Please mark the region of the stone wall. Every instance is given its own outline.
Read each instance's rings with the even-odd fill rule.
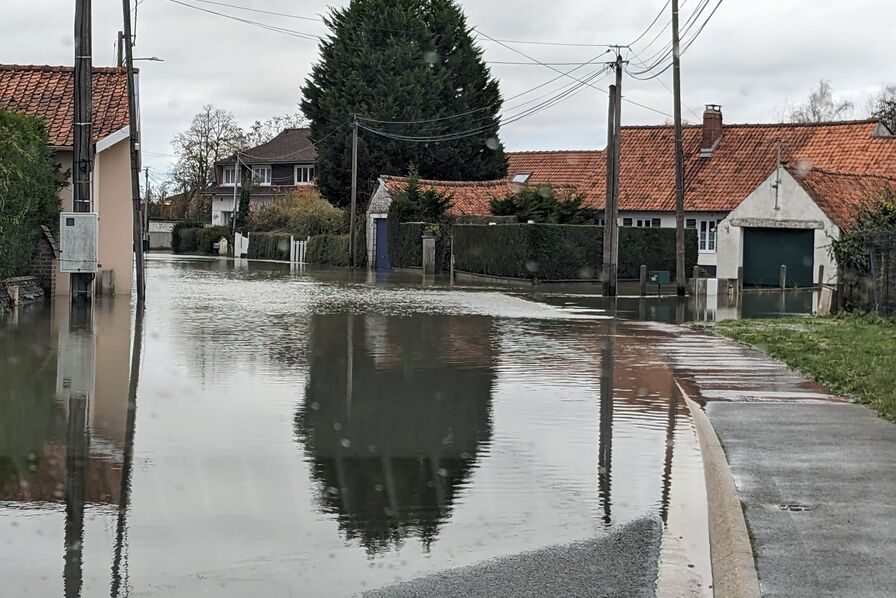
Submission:
[[[55,284],[56,262],[58,255],[58,248],[55,240],[50,230],[46,226],[42,226],[40,234],[38,238],[36,250],[29,273],[32,277],[36,278],[40,285],[49,296],[55,294]]]

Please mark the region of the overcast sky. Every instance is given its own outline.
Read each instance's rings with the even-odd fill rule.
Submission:
[[[711,22],[682,59],[684,118],[695,122],[705,103],[722,104],[725,122],[766,122],[778,119],[788,104],[802,102],[821,77],[831,80],[836,97],[855,101],[854,118],[867,116],[866,98],[886,81],[896,81],[896,38],[893,34],[896,6],[891,0],[724,0]],[[159,178],[170,170],[172,137],[187,126],[203,104],[210,103],[233,112],[242,124],[296,110],[301,84],[318,56],[316,42],[268,31],[175,4],[169,0],[143,0],[138,9],[136,57],[159,56],[164,62],[139,62],[145,161]],[[571,43],[627,43],[640,34],[658,13],[666,0],[463,0],[469,24],[496,38]],[[0,31],[0,58],[5,63],[70,65],[73,61],[73,0],[2,0],[6,7]],[[501,129],[501,138],[509,150],[601,148],[605,142],[607,95],[587,88],[557,106]],[[116,33],[121,27],[121,2],[114,0],[93,1],[94,65],[113,65]],[[556,77],[556,73],[542,66],[493,64],[491,73],[498,78],[506,98]],[[624,86],[626,98],[667,113],[672,113],[671,70],[658,80],[637,81],[627,77]],[[324,13],[328,6],[348,3],[316,0],[220,0],[229,4],[311,17]],[[569,46],[515,45],[518,49],[541,61],[582,62],[592,59],[601,49]],[[197,6],[316,35],[326,31],[320,22],[266,15],[184,0]],[[624,124],[660,124],[667,117],[626,103],[623,109]],[[488,61],[527,61],[522,56],[491,42],[481,41]],[[685,0],[682,7],[683,23],[701,0]],[[524,101],[560,86],[561,81],[516,101]],[[635,47],[643,48],[662,27],[658,26]],[[602,79],[597,85],[606,90],[610,79]],[[659,40],[644,56],[660,48]]]

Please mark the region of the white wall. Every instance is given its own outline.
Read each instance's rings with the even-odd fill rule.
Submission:
[[[212,225],[220,225],[224,224],[221,213],[225,211],[232,212],[234,204],[232,197],[223,198],[216,196],[212,199]]]
[[[775,171],[718,225],[718,278],[736,279],[738,268],[743,265],[743,227],[814,229],[814,249],[813,282],[818,285],[818,266],[824,265],[824,284],[836,283],[836,264],[829,252],[831,240],[839,238],[839,229],[818,206],[791,174],[781,168],[777,202],[779,208],[775,210],[776,194],[773,184],[776,176]]]

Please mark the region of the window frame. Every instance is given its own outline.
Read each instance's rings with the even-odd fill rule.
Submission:
[[[252,176],[253,184],[263,187],[269,187],[272,183],[272,169],[271,165],[252,165]],[[265,177],[258,177],[259,172],[264,172],[268,175]]]
[[[314,185],[315,171],[315,166],[308,164],[296,164],[294,167],[294,186],[309,186]],[[299,179],[299,171],[307,171],[308,174],[306,182]]]
[[[700,219],[697,221],[698,243],[698,249],[699,253],[710,254],[717,253],[718,241],[718,219]]]
[[[236,186],[237,177],[236,176],[236,166],[225,166],[223,169],[223,186],[231,187]],[[228,174],[232,174],[232,180],[228,183]]]
[[[633,226],[633,218],[629,217],[623,217],[622,220],[622,226],[627,227],[625,226],[629,227]]]

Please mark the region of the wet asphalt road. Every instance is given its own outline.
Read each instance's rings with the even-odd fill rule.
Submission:
[[[649,517],[634,521],[606,537],[583,542],[540,550],[441,573],[398,585],[365,593],[364,598],[409,598],[422,596],[444,598],[499,598],[554,597],[646,598],[654,596],[662,529],[659,519]]]

